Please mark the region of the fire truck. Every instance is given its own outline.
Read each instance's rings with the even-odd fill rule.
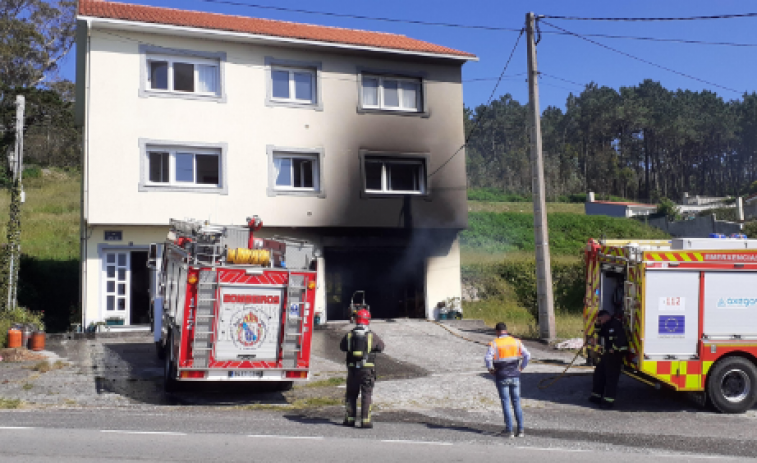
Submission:
[[[584,330],[587,343],[597,335],[596,316],[602,308],[623,322],[629,341],[630,349],[624,361],[624,373],[653,386],[689,392],[703,404],[708,403],[721,413],[743,413],[757,403],[757,240],[748,240],[743,234],[735,237],[681,238],[670,241],[597,240],[590,239],[585,250],[587,267],[584,313]],[[597,352],[593,351],[590,356],[596,358]]]
[[[314,306],[317,276],[314,249],[311,243],[285,238],[263,239],[253,236],[262,226],[262,222],[257,216],[247,220],[247,226],[223,226],[195,220],[171,220],[169,233],[164,244],[151,244],[148,265],[156,275],[151,289],[152,327],[158,356],[164,360],[165,390],[172,393],[184,382],[221,381],[259,381],[276,382],[281,390],[290,389],[295,381],[307,381],[309,377],[312,332],[314,328]]]

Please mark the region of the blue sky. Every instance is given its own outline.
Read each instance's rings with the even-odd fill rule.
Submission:
[[[561,28],[580,34],[592,33],[755,44],[751,47],[679,44],[620,39],[592,38],[599,42],[658,64],[738,91],[727,91],[641,63],[570,36],[544,34],[538,47],[539,71],[579,84],[592,82],[616,88],[636,84],[649,77],[672,89],[712,90],[728,100],[740,98],[742,93],[757,90],[757,18],[721,20],[661,22],[613,22],[548,20]],[[337,0],[306,1],[302,0],[233,0],[238,3],[248,3],[367,16],[517,28],[523,27],[526,12],[547,15],[567,15],[589,17],[674,17],[757,12],[757,2],[750,0],[638,0],[631,2],[545,0],[482,0],[454,1],[384,0],[380,2]],[[475,106],[486,102],[497,80],[475,80],[497,78],[519,33],[404,24],[277,11],[210,3],[199,0],[131,0],[130,3],[223,13],[368,30],[398,33],[477,54],[481,61],[464,65],[464,94],[466,106]],[[527,102],[525,41],[522,40],[506,75],[497,92],[497,96],[508,92],[523,103]],[[580,93],[582,86],[545,76],[541,80],[541,109],[550,105],[563,107],[569,92]],[[72,80],[75,78],[73,53],[64,62],[62,75]],[[544,24],[542,32],[552,29]]]

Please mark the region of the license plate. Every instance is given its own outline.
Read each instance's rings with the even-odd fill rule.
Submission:
[[[229,377],[242,377],[261,378],[265,375],[263,371],[230,371],[229,373]]]

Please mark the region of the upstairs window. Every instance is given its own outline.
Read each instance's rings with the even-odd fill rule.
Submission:
[[[173,148],[169,149],[162,147],[148,147],[147,151],[148,177],[147,185],[154,186],[168,186],[202,188],[217,188],[221,186],[221,157],[219,152],[215,150],[208,150]]]
[[[160,55],[147,55],[147,79],[146,90],[153,92],[165,92],[170,93],[193,94],[203,96],[220,96],[220,60],[200,59],[179,56],[175,57]]]
[[[274,101],[308,105],[315,104],[316,96],[315,88],[316,84],[316,74],[314,70],[276,67],[271,67],[271,99]]]
[[[422,108],[422,79],[381,76],[366,74],[362,76],[361,100],[363,108],[392,111],[421,112]]]
[[[284,153],[274,153],[274,188],[278,190],[311,191],[319,192],[319,173],[318,158],[314,155],[295,155]]]
[[[395,194],[426,194],[425,163],[423,159],[401,158],[394,158],[367,156],[364,161],[365,189],[366,193]]]

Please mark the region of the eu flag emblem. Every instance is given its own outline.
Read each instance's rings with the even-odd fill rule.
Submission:
[[[659,315],[659,324],[658,335],[681,335],[685,334],[685,315]]]

